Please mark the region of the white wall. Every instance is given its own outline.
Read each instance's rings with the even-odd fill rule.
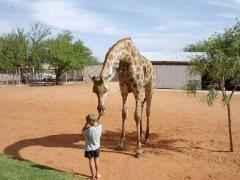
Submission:
[[[89,65],[85,67],[83,71],[83,81],[91,81],[90,77],[89,76],[89,75],[94,76],[99,76],[99,75],[101,71],[102,65]]]
[[[156,74],[156,88],[163,88],[178,89],[182,89],[185,87],[189,80],[198,80],[200,83],[201,85],[201,76],[192,76],[192,75],[188,73],[188,65],[154,65],[155,70]]]

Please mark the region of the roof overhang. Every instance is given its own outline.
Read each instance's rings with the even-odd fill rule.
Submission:
[[[150,62],[154,65],[189,65],[190,63],[186,61],[152,61]]]

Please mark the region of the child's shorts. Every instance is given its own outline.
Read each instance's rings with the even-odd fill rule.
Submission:
[[[95,157],[93,158],[99,157],[100,153],[100,148],[97,149],[92,151],[85,151],[85,157],[88,158],[92,158]]]

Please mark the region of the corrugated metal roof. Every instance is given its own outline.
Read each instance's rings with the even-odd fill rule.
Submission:
[[[141,54],[151,61],[178,61],[183,62],[181,61],[188,62],[193,58],[197,57],[198,56],[204,56],[207,54],[204,52],[185,52],[182,51],[178,52],[141,52]]]

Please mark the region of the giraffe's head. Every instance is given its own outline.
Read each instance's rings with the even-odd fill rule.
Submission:
[[[97,77],[93,76],[92,78],[90,75],[90,77],[93,82],[93,91],[97,96],[98,100],[98,104],[97,108],[99,115],[103,115],[105,110],[104,101],[105,98],[107,94],[108,89],[107,82],[107,78],[101,76]]]

